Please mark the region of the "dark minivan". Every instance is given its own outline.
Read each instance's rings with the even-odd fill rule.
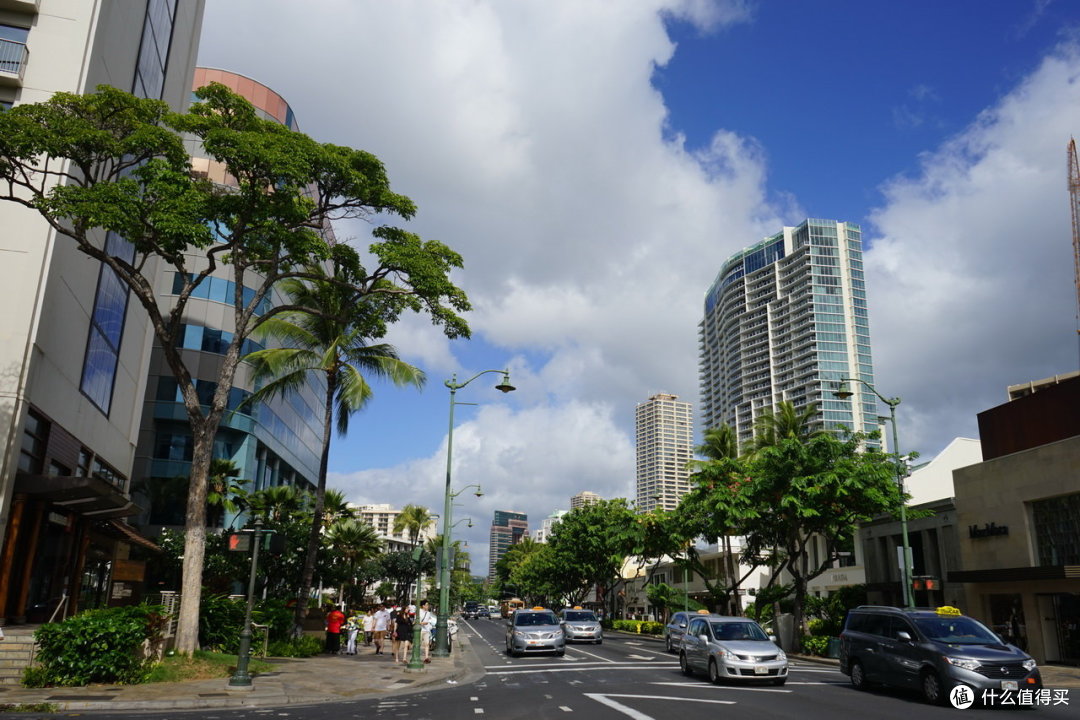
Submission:
[[[1042,688],[1041,677],[1034,660],[1022,650],[1005,642],[982,624],[951,607],[906,609],[875,606],[861,606],[850,611],[840,638],[840,670],[849,676],[853,686],[860,690],[874,683],[919,690],[927,701],[934,704],[946,704],[952,689],[961,684],[974,689],[977,697],[985,690],[1017,692],[1022,689],[1036,691]]]

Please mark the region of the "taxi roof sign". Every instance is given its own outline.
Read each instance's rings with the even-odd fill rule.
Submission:
[[[696,612],[699,614],[709,614],[709,610],[705,609],[700,609]]]
[[[943,606],[936,608],[937,615],[952,616],[958,616],[962,615],[961,611],[958,608],[950,606]]]

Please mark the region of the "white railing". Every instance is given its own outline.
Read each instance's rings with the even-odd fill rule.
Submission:
[[[15,41],[0,39],[0,73],[4,73],[17,76],[21,82],[29,54],[26,44]]]

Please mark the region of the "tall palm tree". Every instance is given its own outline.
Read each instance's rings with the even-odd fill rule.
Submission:
[[[339,490],[330,488],[326,490],[324,497],[324,505],[323,526],[327,529],[331,527],[336,523],[340,521],[357,519],[357,511],[352,507],[348,503],[343,492]]]
[[[415,546],[422,531],[434,523],[434,517],[426,507],[408,504],[402,510],[394,519],[393,528],[393,533],[399,533],[404,530],[408,532],[411,544]]]
[[[296,622],[299,627],[305,616],[312,585],[320,534],[323,526],[328,460],[333,428],[342,436],[347,434],[349,418],[369,401],[373,392],[363,373],[388,379],[398,386],[411,385],[422,387],[425,377],[421,370],[399,359],[395,348],[388,344],[368,344],[373,328],[380,327],[384,318],[368,303],[358,303],[355,294],[337,267],[330,274],[317,265],[308,271],[315,279],[289,279],[278,286],[293,308],[265,321],[260,328],[260,336],[276,338],[283,347],[263,349],[247,355],[246,360],[253,366],[255,379],[267,383],[248,399],[249,404],[297,391],[304,386],[310,374],[320,375],[325,382],[322,448],[312,521],[301,579],[302,591],[296,606]]]
[[[703,444],[695,448],[696,452],[707,459],[704,461],[695,461],[699,467],[712,462],[738,457],[738,441],[734,429],[729,425],[725,423],[717,427],[711,428],[705,431]],[[730,535],[724,534],[722,538],[725,555],[725,571],[728,577],[728,585],[735,581],[737,567],[734,559]],[[728,601],[731,606],[730,613],[737,615],[741,614],[741,601],[736,587]]]
[[[208,506],[207,519],[207,527],[221,527],[224,523],[224,517],[226,512],[235,514],[240,509],[236,498],[248,481],[239,479],[240,467],[231,459],[216,458],[211,460],[209,475],[208,489],[206,501]]]

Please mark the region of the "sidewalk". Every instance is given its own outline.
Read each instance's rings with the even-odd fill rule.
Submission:
[[[483,676],[482,664],[462,632],[455,639],[454,652],[447,658],[433,657],[423,670],[412,672],[394,663],[390,655],[374,656],[372,647],[361,647],[357,656],[320,656],[304,659],[286,658],[266,660],[275,666],[274,671],[255,676],[251,690],[229,689],[228,678],[139,685],[97,685],[86,687],[33,689],[17,687],[0,687],[0,705],[52,703],[61,711],[88,710],[151,710],[262,707],[321,703],[408,693],[473,681]]]

